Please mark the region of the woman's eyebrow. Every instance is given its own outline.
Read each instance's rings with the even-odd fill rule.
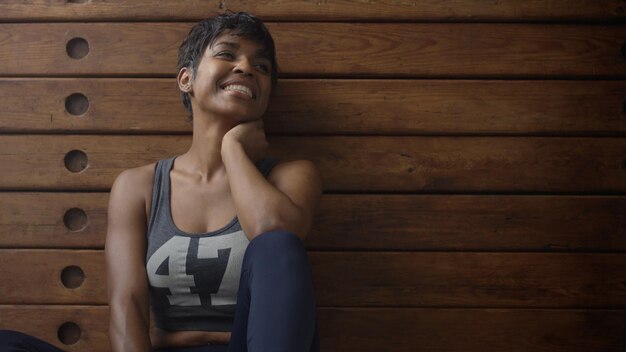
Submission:
[[[240,47],[241,46],[237,43],[225,41],[223,41],[216,44],[215,43],[215,47],[222,45],[223,46],[227,46],[235,49],[239,49]]]

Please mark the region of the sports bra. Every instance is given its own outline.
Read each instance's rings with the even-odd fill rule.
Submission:
[[[176,156],[156,162],[150,217],[147,233],[146,267],[150,292],[150,303],[156,326],[164,330],[175,331],[197,330],[204,331],[231,331],[233,322],[242,263],[244,254],[249,242],[242,229],[236,216],[223,228],[207,233],[188,233],[176,228],[171,215],[170,202],[170,173]],[[254,163],[261,173],[266,177],[279,160],[269,157]]]

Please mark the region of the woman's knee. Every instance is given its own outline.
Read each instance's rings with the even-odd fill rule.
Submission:
[[[17,331],[9,330],[0,330],[0,352],[18,350],[18,348],[23,348],[24,342],[29,336],[23,333]]]
[[[252,249],[259,247],[260,249],[273,248],[287,248],[302,249],[303,247],[302,241],[300,239],[295,233],[285,230],[271,230],[258,235],[249,243],[249,247],[252,247]]]
[[[251,257],[247,260],[254,258],[262,257],[264,261],[298,259],[306,256],[306,251],[303,243],[299,236],[290,231],[282,230],[272,230],[261,234],[255,237],[249,244],[246,250],[245,257]]]
[[[0,330],[0,341],[4,342],[8,341],[12,341],[22,337],[26,335],[24,334],[16,331],[10,330]]]
[[[63,352],[62,350],[38,338],[18,331],[8,330],[0,330],[0,352],[34,351]]]

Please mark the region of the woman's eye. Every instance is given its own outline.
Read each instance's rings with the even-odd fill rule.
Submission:
[[[225,56],[231,58],[235,57],[234,56],[232,53],[225,51],[219,53],[216,55],[221,56]]]
[[[268,66],[264,64],[261,64],[256,66],[259,67],[263,72],[268,73],[269,71],[269,70]]]

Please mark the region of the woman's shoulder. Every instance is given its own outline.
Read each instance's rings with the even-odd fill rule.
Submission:
[[[117,177],[116,182],[120,181],[125,183],[130,186],[141,188],[141,187],[153,182],[155,172],[156,162],[148,164],[123,170]]]
[[[151,200],[154,178],[156,162],[152,162],[152,163],[123,170],[117,177],[112,186],[112,192],[115,191],[124,193],[126,199],[132,199],[136,201],[140,201],[144,204],[150,204]]]

